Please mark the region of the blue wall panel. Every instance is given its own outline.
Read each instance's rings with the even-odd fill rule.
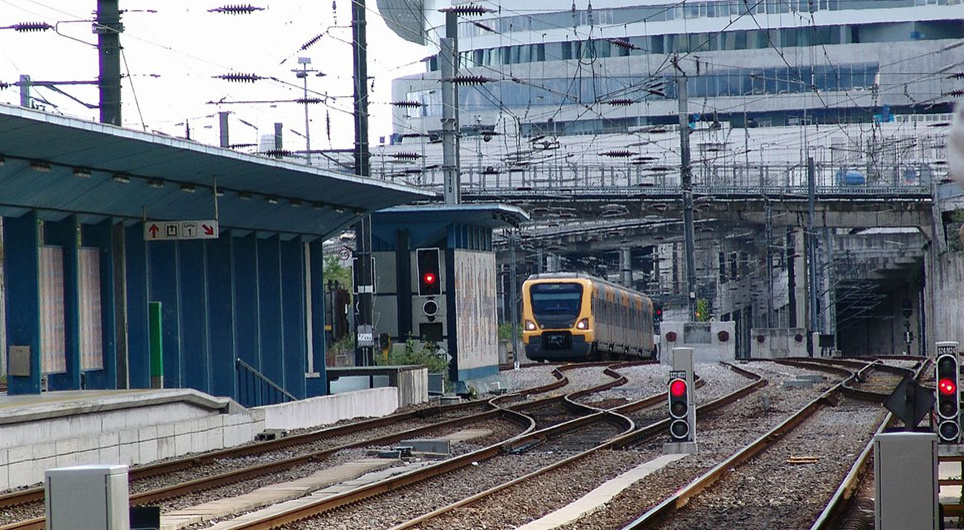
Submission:
[[[39,394],[41,382],[40,365],[40,353],[38,253],[39,231],[36,212],[33,211],[18,218],[3,218],[4,251],[3,261],[5,280],[6,327],[7,345],[22,345],[31,347],[31,373],[29,377],[8,376],[8,393],[12,395],[17,394]],[[6,347],[4,355],[9,351]]]
[[[128,371],[130,388],[150,388],[150,361],[149,338],[147,248],[144,240],[142,223],[125,228],[125,240],[128,325],[127,326],[128,350]]]
[[[206,275],[204,242],[200,240],[178,241],[178,260],[180,284],[180,340],[183,380],[182,385],[209,393],[211,376],[208,349],[206,297]]]
[[[150,301],[162,302],[162,326],[164,382],[164,388],[177,388],[181,386],[181,364],[180,355],[179,306],[178,298],[179,286],[177,263],[177,244],[173,241],[153,241],[148,244],[148,259],[150,275],[149,289]]]
[[[285,388],[283,360],[283,321],[281,297],[280,242],[277,235],[266,239],[258,239],[258,276],[260,311],[261,351],[262,366],[261,371],[265,376],[278,386]]]
[[[259,370],[261,370],[260,349],[259,302],[258,289],[258,264],[255,237],[232,237],[232,265],[234,293],[236,341],[237,347],[237,357]]]
[[[234,318],[234,301],[232,281],[232,238],[225,231],[218,240],[207,241],[207,273],[209,348],[208,350],[212,375],[211,393],[220,396],[236,396]]]
[[[94,225],[82,225],[82,246],[98,248],[99,252],[100,282],[102,336],[103,360],[104,369],[87,372],[85,376],[85,387],[89,389],[114,389],[117,385],[116,364],[116,334],[114,304],[114,285],[113,262],[112,229],[112,221],[109,219]]]
[[[64,285],[64,309],[65,331],[66,373],[51,374],[48,379],[48,389],[54,390],[80,389],[81,382],[80,369],[79,328],[78,260],[78,242],[77,237],[78,223],[75,215],[59,222],[46,222],[44,226],[44,244],[62,247],[64,259],[63,269]]]
[[[325,287],[323,242],[319,239],[309,244],[311,288],[312,347],[312,354],[315,372],[319,374],[319,377],[306,380],[306,393],[308,397],[323,395],[327,392],[326,385],[325,357],[326,347],[325,316]]]
[[[303,243],[300,238],[281,242],[282,301],[285,385],[284,389],[298,398],[305,398],[305,374],[307,366],[307,356],[305,318],[305,280]]]

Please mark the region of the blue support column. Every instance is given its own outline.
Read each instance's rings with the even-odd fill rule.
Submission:
[[[30,376],[20,376],[8,375],[8,391],[9,395],[22,394],[39,394],[41,390],[39,293],[39,278],[38,274],[39,260],[38,248],[39,242],[39,229],[37,216],[35,210],[18,218],[4,218],[3,226],[4,244],[3,260],[5,280],[6,328],[7,346],[3,355],[8,355],[9,346],[26,346],[30,348]],[[9,356],[7,362],[8,372],[11,367]]]
[[[204,241],[199,240],[178,241],[178,259],[180,299],[180,341],[183,381],[181,385],[204,392],[210,392],[211,373],[208,352],[208,335],[206,301],[206,274]]]
[[[323,395],[327,392],[325,363],[327,346],[326,342],[325,319],[325,302],[326,298],[325,289],[323,241],[319,239],[309,244],[309,251],[310,259],[309,263],[311,283],[311,307],[312,341],[312,354],[315,372],[319,374],[319,377],[306,380],[306,397]]]
[[[256,369],[261,370],[259,289],[258,280],[258,264],[257,241],[255,236],[235,237],[232,233],[232,273],[231,277],[234,295],[234,311],[236,350],[235,356]],[[258,404],[258,397],[248,373],[237,370],[234,371],[236,384],[238,388],[236,398],[242,405]]]
[[[207,290],[208,294],[207,305],[209,340],[209,355],[212,374],[211,393],[215,395],[237,398],[237,379],[235,375],[235,323],[234,314],[235,306],[232,277],[232,242],[235,238],[226,233],[222,233],[219,239],[206,242],[207,252]]]
[[[125,229],[125,233],[127,281],[127,319],[129,388],[150,388],[150,365],[148,295],[148,285],[147,246],[143,236],[143,225],[139,223]]]
[[[162,304],[163,352],[164,388],[178,388],[182,386],[181,371],[179,313],[179,281],[177,263],[178,244],[173,241],[155,241],[147,244],[148,248],[149,284],[149,301],[156,301]]]
[[[66,373],[50,374],[48,381],[48,390],[75,390],[81,388],[80,355],[78,265],[78,235],[79,225],[76,216],[72,216],[59,222],[46,222],[44,228],[45,244],[59,246],[63,248],[64,308]]]
[[[99,251],[102,340],[103,369],[85,373],[86,380],[85,385],[87,389],[112,389],[116,388],[117,379],[116,374],[116,335],[114,305],[114,285],[113,262],[112,229],[112,220],[108,219],[100,223],[93,225],[83,225],[81,230],[82,234],[82,245],[86,247],[96,247]]]
[[[285,373],[285,389],[296,397],[305,398],[305,376],[307,365],[305,293],[304,245],[300,237],[289,241],[280,242],[281,258],[284,371]]]
[[[276,385],[285,388],[283,359],[283,321],[281,297],[280,240],[276,235],[269,238],[257,240],[260,319],[261,372]]]

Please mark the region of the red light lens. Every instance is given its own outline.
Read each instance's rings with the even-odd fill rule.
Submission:
[[[427,273],[423,275],[423,281],[427,284],[434,284],[436,280],[436,276],[432,273]]]
[[[686,384],[684,380],[676,379],[670,383],[670,392],[671,396],[676,397],[682,397],[686,392]]]
[[[939,380],[938,385],[939,392],[944,395],[950,395],[955,393],[957,389],[955,383],[952,379],[946,378]]]

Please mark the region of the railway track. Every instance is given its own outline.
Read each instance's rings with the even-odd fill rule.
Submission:
[[[866,482],[869,473],[872,473],[873,437],[863,449],[846,475],[811,527],[811,530],[826,530],[843,527],[849,522],[851,527],[857,528],[858,522],[868,523],[867,518],[869,514],[871,525],[874,512],[873,496],[875,492]],[[913,372],[913,378],[919,382],[932,375],[930,359],[919,358],[917,367]],[[881,433],[893,423],[894,417],[889,411],[874,435]]]
[[[851,429],[847,437],[855,452],[865,449],[864,437],[871,437],[884,423],[884,412],[875,409],[887,394],[857,387],[872,381],[872,388],[881,388],[897,374],[877,363],[820,363],[829,371],[856,369],[847,379],[835,385],[784,421],[628,524],[624,529],[661,528],[692,528],[694,523],[716,527],[764,528],[776,522],[796,529],[823,516],[820,507],[813,507],[809,500],[820,495],[819,487],[830,473],[850,477],[852,469],[840,467],[840,453],[846,453],[847,449],[829,442],[843,430]],[[813,466],[820,469],[813,484],[799,485],[800,468],[796,466]],[[848,498],[847,487],[827,495],[831,500]],[[809,442],[814,432],[826,443]],[[873,378],[871,374],[874,369],[886,376]],[[813,367],[816,362],[793,363]],[[785,486],[796,481],[795,488]],[[802,450],[807,454],[793,454]]]
[[[459,469],[470,468],[464,475],[479,476],[471,480],[474,485],[492,475],[499,475],[497,487],[543,473],[553,468],[585,457],[634,432],[637,426],[625,416],[624,412],[661,404],[667,398],[662,394],[609,411],[599,411],[520,436],[504,443],[491,446],[462,457],[445,461],[402,478],[394,478],[337,496],[260,517],[247,518],[225,528],[239,529],[256,528],[337,528],[345,525],[347,521],[372,521],[371,504],[392,505],[392,517],[398,517],[397,511],[402,511],[406,502],[431,496],[431,491],[444,490],[457,497],[465,493],[465,488],[458,489],[459,494],[451,491],[470,481],[464,476],[454,483],[445,481],[445,475]],[[503,461],[515,461],[516,477],[506,480]],[[766,382],[757,381],[728,399],[737,399]],[[389,499],[365,502],[372,497],[403,489]],[[530,460],[522,460],[523,464],[519,465],[519,455],[530,456],[541,464],[533,469]],[[326,514],[320,519],[291,526],[294,522],[319,515]],[[594,447],[587,451],[577,450],[573,456],[573,446],[584,447],[588,445]],[[565,397],[569,402],[581,397],[581,392]],[[409,508],[416,515],[420,515],[424,510]],[[648,431],[654,433],[663,426]],[[417,485],[432,480],[424,486]]]
[[[444,429],[452,429],[498,418],[519,423],[524,433],[533,430],[534,426],[529,419],[515,411],[549,406],[562,401],[564,396],[552,396],[530,401],[530,396],[550,393],[570,383],[564,373],[577,367],[561,366],[554,369],[556,382],[487,400],[435,407],[330,428],[312,432],[135,468],[129,474],[133,491],[139,489],[138,484],[152,478],[182,473],[196,477],[131,494],[131,504],[135,506],[156,503],[293,469],[303,465],[324,460],[341,451],[356,448],[389,445],[408,438],[415,438]],[[0,516],[0,530],[37,530],[45,528],[43,514],[43,488],[30,488],[0,496],[0,507],[7,520]],[[251,466],[243,463],[245,458],[312,445],[379,429],[387,429],[392,432],[379,436],[367,437],[348,443],[332,444],[322,449],[311,449],[272,461]],[[200,467],[209,466],[222,469],[216,464],[233,460],[242,462],[239,468],[196,478]],[[609,371],[610,382],[600,387],[605,389],[622,383],[614,372]],[[407,421],[423,425],[412,428],[401,428]]]

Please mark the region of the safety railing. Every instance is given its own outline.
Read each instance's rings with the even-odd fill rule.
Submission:
[[[280,387],[256,369],[239,358],[236,362],[236,372],[239,403],[246,407],[270,405],[298,400],[295,396]]]

